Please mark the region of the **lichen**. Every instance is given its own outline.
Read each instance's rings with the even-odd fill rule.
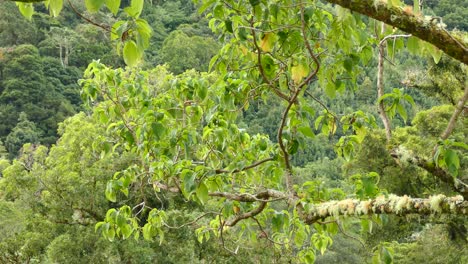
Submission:
[[[439,194],[440,195],[432,196],[429,199],[430,208],[432,211],[441,213],[442,211],[442,209],[441,204],[446,197],[445,195]]]
[[[353,215],[355,212],[355,210],[356,206],[355,201],[351,200],[348,200],[347,206],[348,212],[349,215]]]
[[[400,197],[396,203],[395,208],[394,208],[396,213],[399,213],[403,211],[403,209],[409,209],[410,207],[410,200],[408,196],[406,195],[402,196],[404,197]]]
[[[464,198],[460,195],[456,195],[458,196],[451,197],[449,202],[450,206],[450,210],[452,211],[456,211],[456,206],[459,202],[460,203],[464,201]]]
[[[320,207],[318,211],[318,214],[322,217],[323,217],[327,216],[328,212],[326,207]]]
[[[371,205],[370,201],[361,201],[356,207],[355,214],[358,215],[367,215],[370,209]]]
[[[328,209],[328,210],[332,216],[339,216],[340,214],[340,208],[338,204],[337,203],[333,203]]]

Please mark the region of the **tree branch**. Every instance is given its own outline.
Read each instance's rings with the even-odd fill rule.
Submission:
[[[468,86],[466,86],[465,89],[464,94],[457,104],[453,114],[452,115],[445,131],[442,133],[441,138],[443,140],[447,139],[450,135],[455,127],[456,123],[457,120],[459,116],[465,108],[465,105],[468,99]]]
[[[104,30],[108,32],[110,32],[110,26],[106,25],[100,24],[86,17],[79,12],[71,2],[70,0],[67,1],[70,7],[75,14],[87,22],[93,25],[103,29]]]
[[[388,198],[383,196],[365,201],[354,199],[348,199],[340,201],[331,201],[310,206],[307,211],[308,212],[303,221],[308,224],[312,224],[321,219],[333,216],[358,216],[378,214],[392,214],[402,216],[411,214],[428,215],[437,213],[444,214],[449,214],[468,215],[468,201],[465,201],[462,196],[448,197],[441,195],[433,196],[427,199],[419,198],[413,198],[406,196],[401,196],[391,195]]]
[[[236,217],[229,221],[224,224],[227,226],[234,226],[240,221],[244,219],[250,218],[255,216],[262,212],[265,208],[267,204],[267,202],[261,202],[259,206],[256,208],[252,210],[242,214],[236,216]]]
[[[461,196],[448,197],[441,195],[432,196],[428,198],[412,198],[408,196],[403,196],[389,195],[388,197],[382,196],[372,199],[367,200],[349,199],[338,201],[332,201],[316,204],[309,204],[305,205],[297,198],[292,198],[296,205],[302,220],[307,224],[312,224],[328,217],[345,216],[359,216],[381,214],[392,214],[402,216],[412,214],[424,215],[437,214],[445,214],[468,215],[468,202]],[[216,192],[218,193],[210,193],[210,196],[215,196],[242,202],[255,202],[260,200],[264,203],[274,201],[279,199],[284,200],[290,198],[285,193],[274,190],[266,190],[257,194],[239,194]],[[258,208],[250,212],[257,212]]]
[[[214,197],[220,197],[225,198],[229,200],[233,200],[241,202],[269,202],[274,201],[283,200],[288,198],[286,194],[280,191],[275,190],[271,189],[267,189],[256,194],[243,193],[239,194],[223,192],[215,192],[209,193],[209,196]]]
[[[465,64],[468,64],[468,59],[467,42],[452,35],[443,28],[444,27],[437,22],[435,24],[433,19],[426,19],[423,17],[417,16],[411,13],[407,13],[399,7],[388,7],[386,1],[364,0],[324,0],[330,3],[336,4],[348,9],[385,23],[400,29],[434,45],[448,55]]]
[[[435,176],[443,182],[447,183],[451,186],[453,190],[461,194],[464,198],[464,199],[468,201],[468,185],[459,179],[454,177],[449,174],[444,170],[441,168],[435,166],[432,162],[428,162],[425,160],[420,159],[416,158],[416,160],[411,162]]]
[[[248,170],[256,167],[266,162],[274,160],[275,159],[270,157],[256,162],[252,164],[241,169],[235,169],[237,170],[230,171],[222,169],[216,169],[215,172],[216,174],[227,173],[237,173],[239,172]]]
[[[386,37],[379,42],[378,50],[379,54],[378,59],[377,84],[377,92],[379,100],[384,94],[384,84],[383,80],[384,68],[384,56],[386,44]],[[391,125],[390,121],[387,114],[385,110],[384,101],[380,100],[378,103],[378,112],[381,119],[384,125],[386,134],[387,144],[390,142],[392,136]],[[385,25],[383,22],[381,25],[381,33],[385,33]]]

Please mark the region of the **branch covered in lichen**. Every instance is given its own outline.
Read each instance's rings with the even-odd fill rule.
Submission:
[[[365,0],[325,0],[325,1],[339,5],[352,11],[354,11],[385,23],[400,29],[434,45],[448,55],[456,59],[465,64],[468,64],[468,53],[467,49],[468,43],[465,41],[450,34],[443,26],[438,19],[429,19],[406,12],[401,7],[389,7],[385,1]]]
[[[412,198],[408,196],[403,196],[389,195],[388,197],[382,196],[372,199],[367,200],[349,199],[338,201],[332,201],[315,204],[304,204],[295,197],[295,201],[299,215],[306,224],[313,224],[328,217],[345,216],[358,216],[382,214],[389,214],[401,216],[412,214],[422,215],[439,214],[468,215],[468,202],[461,196],[450,197],[441,194],[425,198]],[[210,196],[221,197],[231,200],[243,202],[261,202],[261,206],[254,210],[256,214],[260,213],[265,207],[267,202],[278,200],[284,200],[288,198],[287,195],[275,190],[268,190],[255,194],[245,194],[247,193],[238,194],[219,192],[210,194]],[[241,219],[250,218],[249,211],[246,215],[242,215]],[[235,217],[234,220],[236,224],[239,217]]]
[[[468,201],[465,201],[462,196],[449,197],[439,194],[426,199],[420,198],[413,198],[406,196],[401,196],[391,195],[387,197],[382,196],[377,198],[364,201],[356,199],[349,199],[338,201],[331,201],[310,206],[306,210],[307,214],[304,220],[305,223],[310,224],[314,223],[321,219],[336,216],[358,216],[378,214],[390,214],[402,216],[410,214],[426,215],[433,214],[443,214],[468,215]]]

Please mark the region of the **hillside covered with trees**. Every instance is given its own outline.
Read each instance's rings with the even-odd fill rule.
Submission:
[[[170,0],[85,0],[11,1],[0,1],[0,263],[468,263],[468,120],[468,68],[467,1],[337,0]]]

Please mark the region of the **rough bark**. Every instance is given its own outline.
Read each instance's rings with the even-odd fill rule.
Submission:
[[[382,1],[368,0],[324,0],[330,3],[336,4],[355,12],[362,14],[400,29],[434,45],[448,55],[467,65],[468,63],[468,59],[467,42],[457,37],[452,35],[440,24],[438,19],[426,19],[423,17],[408,13],[399,7],[389,7],[386,2]]]

